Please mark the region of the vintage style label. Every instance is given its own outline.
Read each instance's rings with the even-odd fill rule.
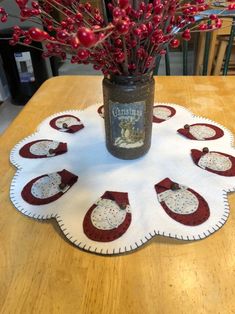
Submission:
[[[144,145],[145,133],[145,112],[146,108],[145,101],[136,102],[132,103],[126,103],[128,104],[115,102],[110,101],[109,106],[110,104],[110,120],[111,136],[113,145],[122,148],[135,148],[140,147]]]

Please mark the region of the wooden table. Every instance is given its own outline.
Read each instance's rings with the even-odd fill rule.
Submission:
[[[81,251],[66,241],[56,223],[52,221],[42,222],[28,218],[15,210],[9,199],[9,186],[16,169],[9,162],[9,154],[12,147],[20,140],[33,132],[38,124],[49,115],[62,110],[84,108],[98,101],[102,101],[101,77],[68,77],[56,77],[47,81],[24,108],[0,139],[0,291],[0,313],[21,313],[25,314],[46,313],[61,313],[65,314],[78,313],[110,314],[117,313],[138,314],[203,313],[224,314],[235,313],[235,194],[229,196],[231,211],[230,217],[222,229],[205,240],[187,243],[158,236],[136,252],[127,255],[112,257],[97,256]],[[217,121],[235,133],[235,110],[234,96],[235,77],[158,77],[156,81],[156,101],[177,103],[185,106],[197,114]]]

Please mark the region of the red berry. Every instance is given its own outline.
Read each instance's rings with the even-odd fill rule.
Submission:
[[[141,29],[137,28],[133,30],[134,34],[139,37],[142,33]]]
[[[13,30],[16,35],[21,35],[22,31],[20,27],[19,26],[15,26],[14,25]]]
[[[136,69],[136,64],[134,63],[132,63],[128,65],[128,69],[131,71],[137,70]]]
[[[217,28],[221,28],[222,24],[222,20],[220,19],[219,18],[216,22],[216,26]]]
[[[123,46],[122,41],[120,38],[116,38],[118,39],[115,39],[114,44],[115,46],[121,48]]]
[[[118,21],[116,25],[116,30],[117,28],[118,33],[123,35],[128,33],[129,29],[130,23],[124,20],[119,20],[121,21]]]
[[[82,27],[78,29],[77,36],[80,42],[83,46],[88,48],[92,46],[96,43],[96,38],[94,32],[90,29],[83,27]]]
[[[80,60],[84,61],[85,60],[89,57],[89,51],[85,49],[79,49],[77,53],[77,55],[79,59]]]
[[[146,52],[144,48],[142,47],[141,47],[137,49],[137,57],[141,59],[141,60],[146,56]]]
[[[90,12],[91,12],[92,8],[91,4],[90,3],[86,3],[85,5],[85,9]]]
[[[29,35],[32,40],[37,41],[43,41],[49,38],[49,34],[43,30],[42,30],[38,28],[33,27],[31,28],[30,28],[28,32],[29,32]]]
[[[14,40],[10,40],[9,43],[12,47],[13,46],[17,44],[18,43]]]
[[[212,20],[216,20],[217,19],[217,15],[216,14],[212,14],[208,17]]]
[[[97,41],[102,41],[104,39],[105,35],[104,33],[99,32],[97,36]]]
[[[141,24],[140,27],[140,28],[143,33],[148,32],[148,29],[146,25],[145,24]]]
[[[13,40],[18,41],[19,39],[19,35],[18,35],[14,33],[12,37]]]
[[[102,67],[103,66],[97,65],[96,64],[92,67],[96,70],[100,70]]]
[[[137,41],[135,40],[131,40],[130,43],[131,47],[133,48],[137,46]]]
[[[200,29],[198,30],[204,31],[202,30],[207,30],[208,27],[207,24],[203,23],[204,24],[200,24],[198,28]]]
[[[181,42],[177,39],[173,39],[170,41],[170,45],[172,48],[176,48],[179,47],[180,43]]]
[[[163,8],[163,4],[159,4],[155,6],[154,9],[155,14],[160,14],[161,13]]]
[[[228,5],[228,10],[235,10],[235,3],[233,3],[231,4]]]
[[[75,20],[78,21],[82,21],[83,17],[83,15],[79,12],[77,12],[75,16]]]
[[[34,9],[39,9],[39,5],[38,2],[34,1],[33,0],[31,4]]]
[[[161,22],[161,18],[163,18],[159,15],[155,15],[153,18],[153,23],[156,25],[160,23]]]
[[[183,32],[182,37],[185,41],[189,41],[191,38],[190,30],[188,29],[187,29]]]
[[[187,8],[182,11],[184,15],[189,15],[191,12],[192,11],[188,8]]]
[[[23,7],[27,4],[28,0],[15,0],[15,1],[18,5],[19,7]]]
[[[1,17],[1,21],[2,23],[6,23],[8,18],[8,15],[6,14]]]
[[[173,26],[172,25],[168,25],[166,29],[166,32],[169,33],[172,31]]]
[[[119,0],[119,5],[121,9],[126,9],[129,5],[129,0]]]
[[[124,62],[125,58],[125,54],[123,52],[119,52],[115,57],[115,61],[119,63],[120,63]]]
[[[166,54],[166,50],[161,50],[160,53],[160,55],[165,55]]]
[[[110,12],[112,12],[113,8],[113,5],[111,3],[107,3],[109,4],[107,5]]]
[[[21,17],[25,18],[29,18],[31,15],[31,10],[25,7],[26,8],[21,9],[20,13]]]
[[[73,37],[71,37],[69,41],[71,46],[75,49],[77,49],[80,45],[79,38],[78,40],[77,36]]]
[[[199,5],[197,9],[199,10],[197,11],[202,11],[206,10],[206,6],[204,5]]]
[[[52,43],[48,43],[44,46],[50,51],[52,51],[54,46]]]
[[[121,17],[122,13],[120,9],[121,8],[115,7],[112,12],[114,18],[118,18]]]
[[[24,44],[29,45],[33,42],[32,41],[30,38],[26,38],[23,40]]]
[[[55,28],[51,25],[49,25],[48,24],[47,29],[49,32],[53,30]]]
[[[61,21],[61,23],[60,23],[62,28],[67,28],[68,25],[66,21]]]
[[[66,40],[69,36],[68,32],[64,30],[58,30],[56,36],[58,40],[62,40],[62,41]]]
[[[37,9],[32,9],[31,12],[33,16],[36,16],[41,14],[41,11]]]
[[[153,24],[151,22],[147,22],[146,25],[149,35],[152,31],[153,29]]]

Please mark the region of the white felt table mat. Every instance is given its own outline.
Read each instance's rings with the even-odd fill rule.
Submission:
[[[37,132],[24,139],[14,147],[11,153],[10,160],[18,169],[11,184],[10,195],[12,202],[18,210],[30,217],[41,219],[55,218],[67,238],[77,246],[88,251],[104,254],[115,254],[133,250],[142,245],[156,235],[161,235],[186,240],[198,240],[207,237],[223,226],[229,216],[229,206],[227,200],[227,192],[235,191],[235,177],[225,177],[214,174],[197,167],[193,162],[191,156],[191,149],[201,149],[206,146],[209,150],[222,152],[235,156],[235,151],[232,145],[233,136],[230,131],[214,122],[204,118],[195,116],[184,108],[178,105],[168,104],[176,109],[176,115],[163,123],[153,123],[152,144],[150,151],[143,157],[130,161],[121,160],[114,157],[107,151],[105,145],[104,120],[98,115],[97,110],[100,104],[96,104],[83,111],[69,111],[58,113],[46,119],[39,125]],[[111,242],[96,242],[91,240],[84,234],[82,224],[86,212],[105,191],[128,192],[130,205],[132,210],[132,222],[126,233],[118,239]],[[187,186],[199,193],[208,203],[210,210],[210,218],[199,226],[186,226],[177,222],[167,215],[158,201],[154,185],[167,177],[174,181]],[[29,204],[22,199],[21,192],[24,186],[31,180],[43,174],[61,171],[63,168],[79,176],[78,180],[69,191],[56,201],[47,205],[36,206]],[[59,156],[43,159],[26,159],[19,155],[19,149],[27,143],[39,139],[49,139],[68,143],[68,152]],[[219,126],[224,132],[224,137],[209,141],[198,141],[188,139],[177,133],[177,129],[181,128],[186,124],[201,123],[205,122]],[[78,117],[86,128],[74,134],[60,132],[50,127],[49,122],[52,118],[63,114],[71,114]]]

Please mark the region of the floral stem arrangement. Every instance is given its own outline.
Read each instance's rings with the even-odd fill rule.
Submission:
[[[14,45],[18,44],[31,45],[32,41],[43,42],[45,47],[43,53],[43,57],[57,56],[63,59],[70,58],[71,63],[84,64],[93,64],[94,70],[101,70],[104,75],[112,74],[121,75],[138,75],[150,72],[154,69],[158,57],[165,54],[168,46],[176,48],[180,45],[180,37],[184,40],[190,40],[192,31],[208,31],[222,27],[221,20],[213,14],[208,17],[201,18],[199,22],[195,17],[208,8],[208,4],[203,0],[184,1],[180,0],[155,0],[151,1],[127,0],[113,0],[106,4],[103,0],[101,9],[95,8],[88,2],[83,4],[78,0],[45,0],[41,1],[15,0],[19,10],[19,16],[21,21],[29,20],[38,23],[38,27],[32,27],[26,30],[18,26],[13,27],[13,34],[10,44]],[[5,11],[4,7],[0,7],[0,18],[3,23],[13,15]],[[235,9],[235,4],[230,2],[229,9]]]

